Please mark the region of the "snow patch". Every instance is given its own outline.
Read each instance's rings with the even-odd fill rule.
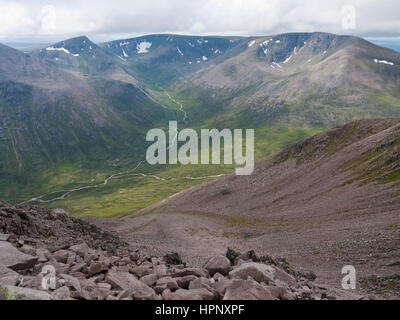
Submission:
[[[144,42],[139,43],[136,48],[137,49],[137,53],[141,54],[146,53],[148,53],[150,48],[151,48],[152,44],[153,43],[149,42],[144,41]]]
[[[273,62],[273,64],[281,69],[282,67],[282,66],[275,62]]]
[[[268,40],[267,40],[261,43],[260,46],[262,49],[265,55],[267,55],[268,49],[268,47],[269,43],[274,39],[270,39]]]
[[[374,59],[374,62],[377,63],[384,64],[392,66],[394,66],[394,64],[395,63],[384,60]]]
[[[204,62],[208,60],[209,59],[205,56],[203,56],[202,59]]]
[[[70,54],[70,51],[62,47],[63,48],[59,48],[49,47],[45,49],[48,51],[62,51],[68,54]]]
[[[66,53],[67,54],[71,54],[71,52],[65,48],[63,47],[59,48],[49,47],[45,49],[48,51],[61,51]],[[72,54],[72,56],[77,57],[79,57],[79,54]]]
[[[221,54],[221,51],[218,49],[214,51],[214,54]]]
[[[178,46],[177,49],[178,53],[182,56],[184,56],[184,55],[180,49],[179,48]]]
[[[125,58],[128,58],[129,57],[125,51],[126,50],[122,49],[123,54]]]
[[[248,47],[251,47],[257,42],[254,40],[252,41],[248,44]]]
[[[283,62],[284,64],[288,63],[291,59],[293,55],[291,55]]]

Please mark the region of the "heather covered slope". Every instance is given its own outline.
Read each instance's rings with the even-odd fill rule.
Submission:
[[[174,207],[184,209],[209,211],[232,215],[267,216],[304,213],[313,217],[323,207],[324,215],[351,210],[372,212],[376,210],[391,211],[398,207],[400,199],[395,196],[399,192],[400,182],[400,121],[396,119],[383,120],[360,120],[315,136],[291,146],[273,157],[259,163],[254,173],[248,177],[229,175],[204,185],[199,186],[174,197],[165,208]],[[301,203],[306,207],[301,210]],[[355,190],[351,194],[348,190]]]
[[[314,266],[320,277],[334,285],[339,285],[341,267],[347,264],[355,265],[361,276],[398,274],[400,257],[399,229],[400,223],[400,169],[399,165],[400,119],[384,119],[380,120],[360,120],[315,136],[288,148],[280,153],[257,164],[255,171],[251,176],[241,177],[231,174],[180,193],[152,207],[135,213],[121,221],[116,221],[112,228],[127,233],[129,241],[147,241],[150,247],[167,237],[168,241],[156,249],[161,250],[171,245],[180,247],[185,253],[199,259],[210,251],[217,251],[226,246],[236,246],[242,249],[254,248],[258,251],[288,257],[291,262],[306,268]]]

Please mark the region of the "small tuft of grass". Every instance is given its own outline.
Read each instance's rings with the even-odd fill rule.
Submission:
[[[0,286],[0,301],[3,300],[9,301],[14,300],[21,300],[25,297],[23,295],[19,294],[17,294],[11,291],[6,288],[4,288]]]

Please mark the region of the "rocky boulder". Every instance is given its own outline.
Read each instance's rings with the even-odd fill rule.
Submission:
[[[0,285],[7,285],[14,286],[18,284],[20,278],[23,278],[18,273],[4,266],[0,265]]]
[[[241,301],[254,300],[272,300],[274,299],[270,291],[256,282],[252,280],[245,280],[237,279],[232,281],[231,281],[227,287],[223,300],[237,300]]]
[[[36,290],[28,288],[17,287],[13,286],[4,286],[7,290],[11,292],[14,296],[16,296],[18,300],[56,300],[56,298],[44,291]]]
[[[14,247],[11,243],[4,241],[0,241],[0,260],[1,264],[12,270],[16,271],[29,269],[36,265],[37,260],[38,262],[38,257],[31,256],[23,253]]]
[[[141,281],[136,279],[132,274],[125,272],[118,272],[116,273],[109,273],[107,278],[107,282],[111,284],[113,289],[120,290],[129,290],[130,295],[137,300],[157,300],[158,298],[154,290]]]
[[[260,283],[263,282],[267,284],[274,281],[275,277],[276,269],[268,265],[263,264],[259,263],[249,262],[251,263],[244,263],[237,267],[229,273],[230,278],[235,279],[235,278],[240,279],[247,280],[249,276]]]
[[[224,256],[219,256],[211,258],[204,267],[210,274],[212,276],[217,273],[219,273],[223,275],[228,275],[231,270],[232,269],[231,264],[228,258]]]

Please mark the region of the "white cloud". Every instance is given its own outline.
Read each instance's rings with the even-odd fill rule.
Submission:
[[[91,35],[101,34],[110,36],[120,34],[174,33],[197,34],[263,35],[284,32],[307,31],[319,31],[377,37],[384,36],[400,36],[400,11],[398,7],[398,0],[341,0],[331,1],[309,0],[168,0],[116,0],[112,1],[104,0],[64,0],[46,1],[40,0],[0,1],[0,37],[57,35],[64,37],[84,34]],[[353,30],[343,30],[342,25],[342,8],[346,5],[353,5],[356,10],[357,28]]]

